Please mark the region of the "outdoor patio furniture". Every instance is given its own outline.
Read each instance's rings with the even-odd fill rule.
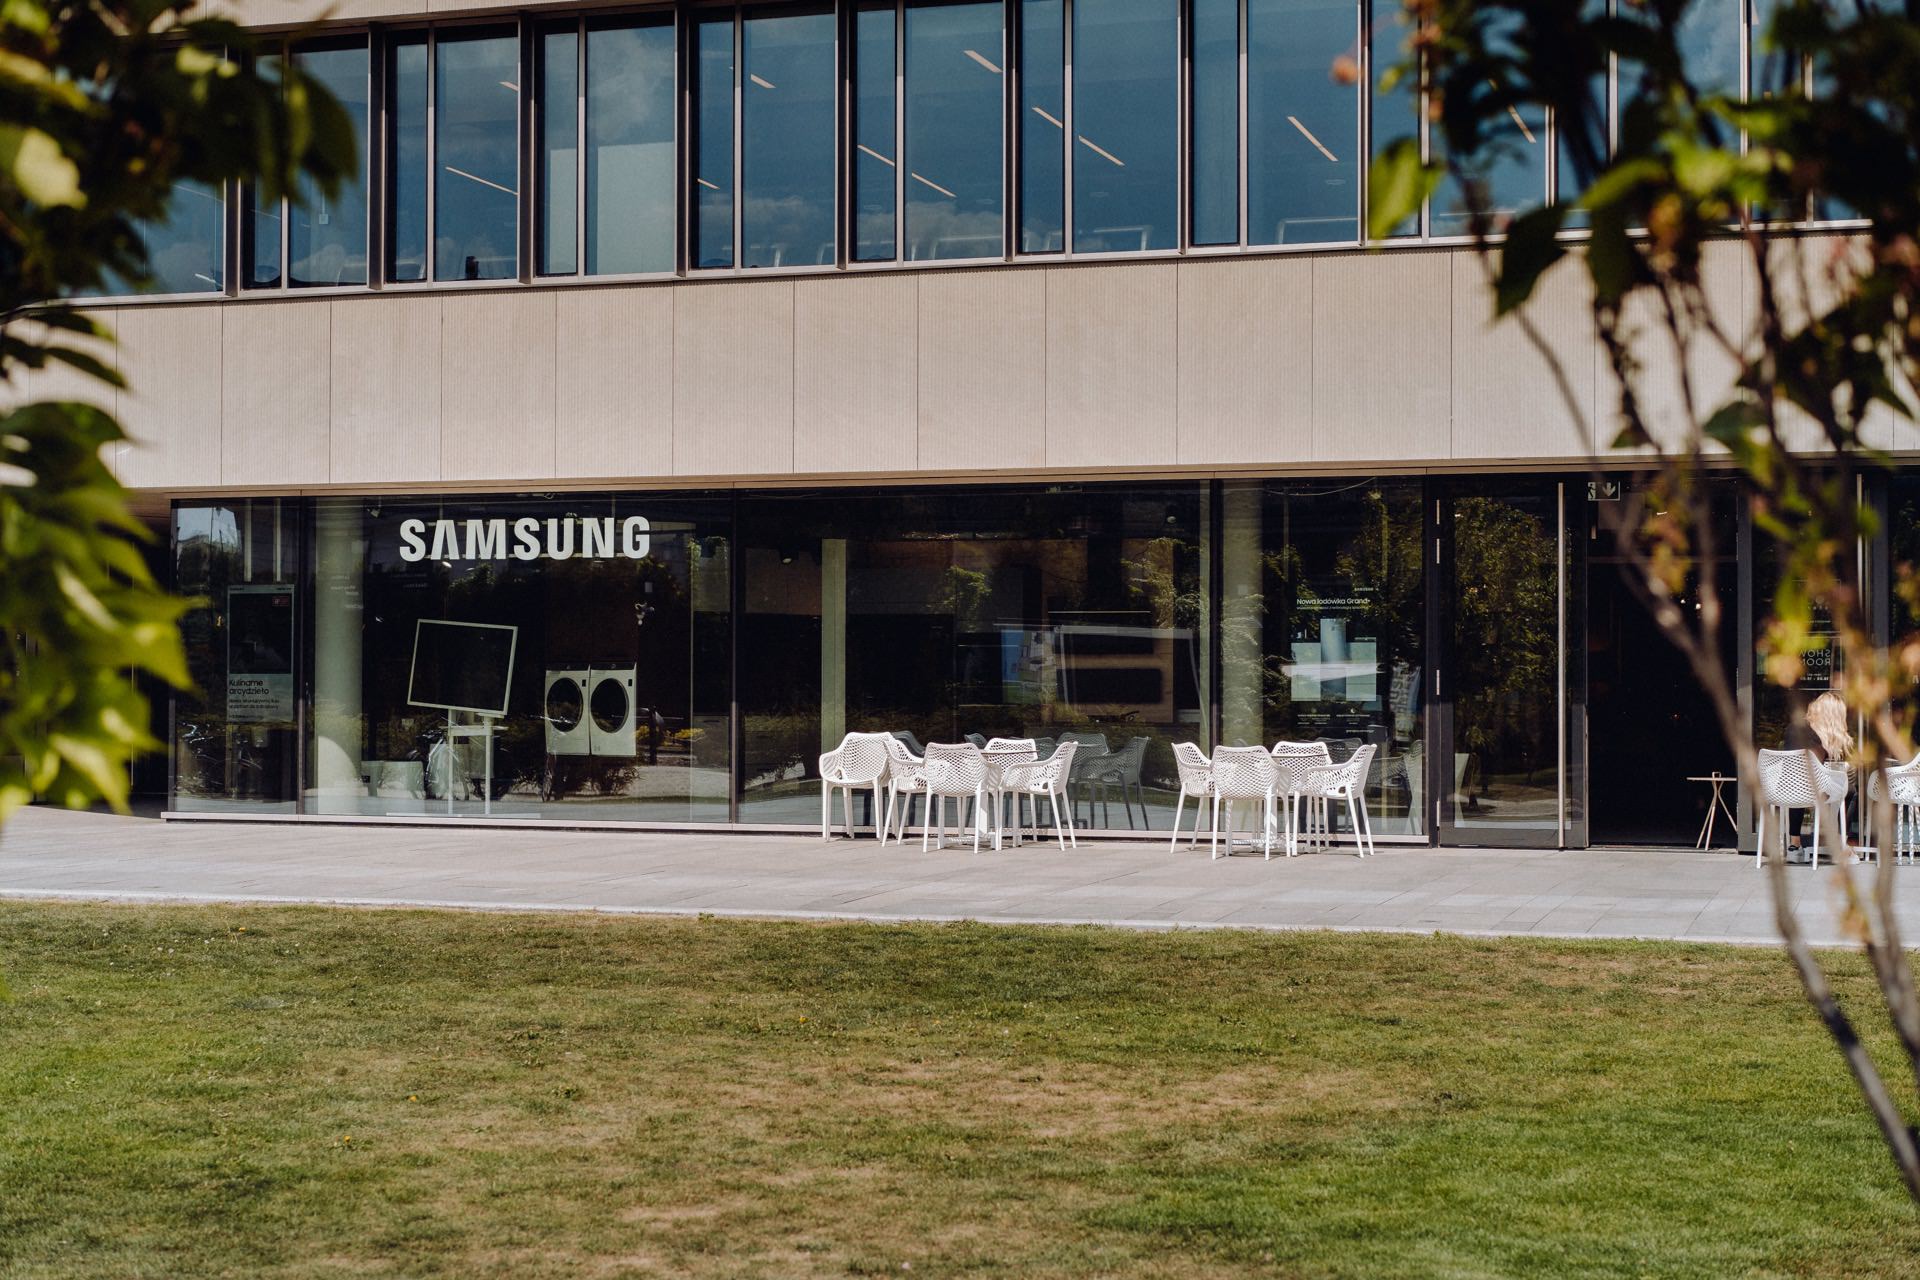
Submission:
[[[1301,741],[1283,740],[1275,743],[1271,750],[1279,775],[1279,793],[1284,796],[1307,797],[1306,783],[1310,772],[1332,763],[1329,746],[1323,740]],[[1326,832],[1325,809],[1326,797],[1317,795],[1308,798],[1307,813],[1301,824],[1309,842],[1313,843],[1315,831]],[[1297,846],[1297,840],[1290,821],[1289,836],[1290,848]],[[1288,807],[1292,814],[1298,806],[1296,801]]]
[[[924,755],[925,747],[911,731],[903,729],[891,730],[892,736],[904,744],[916,758]]]
[[[1043,761],[1051,757],[1054,753],[1058,744],[1057,739],[1050,737],[1038,737],[1034,739],[1036,754],[1036,759]]]
[[[1263,853],[1270,860],[1275,826],[1274,808],[1278,784],[1278,771],[1273,757],[1265,747],[1220,747],[1212,756],[1213,800],[1213,826],[1211,856],[1216,859],[1220,856],[1219,847],[1221,807],[1225,805],[1230,854],[1234,804],[1243,801],[1259,801],[1262,821]]]
[[[1035,825],[1039,824],[1038,801],[1043,796],[1048,799],[1058,842],[1063,851],[1070,846],[1078,848],[1070,802],[1063,805],[1067,798],[1067,785],[1078,743],[1065,743],[1047,760],[1008,764],[1001,773],[1000,786],[1002,793],[1013,799],[1013,826],[1014,844],[1019,844],[1023,828],[1020,809],[1022,798],[1031,798]]]
[[[1177,850],[1180,820],[1185,800],[1191,796],[1197,800],[1190,847],[1196,846],[1201,818],[1212,792],[1211,765],[1206,753],[1196,744],[1187,742],[1173,743],[1173,751],[1179,778],[1180,791],[1172,826],[1169,851]]]
[[[987,745],[987,739],[982,735],[978,733],[969,733],[964,736],[965,741],[979,749],[984,750]]]
[[[1374,744],[1364,744],[1340,764],[1324,765],[1310,770],[1304,780],[1302,796],[1310,801],[1318,801],[1321,807],[1327,839],[1331,841],[1330,807],[1333,802],[1344,802],[1355,839],[1357,856],[1365,857],[1374,852],[1370,822],[1366,806],[1366,786],[1370,764],[1377,749]],[[1289,845],[1293,843],[1294,833],[1289,829]]]
[[[1843,805],[1846,789],[1845,774],[1821,763],[1810,750],[1779,750],[1761,749],[1759,753],[1761,803],[1756,844],[1756,869],[1765,861],[1767,819],[1770,811],[1778,811],[1783,835],[1789,828],[1791,811],[1802,808],[1812,810],[1811,866],[1818,866],[1822,810]]]
[[[1034,762],[1037,758],[1037,748],[1033,739],[995,737],[987,742],[982,750],[988,769],[986,790],[993,804],[993,822],[996,829],[1004,829],[1003,803],[1000,782],[1004,769],[1014,764]],[[972,817],[977,822],[979,818],[976,812]]]
[[[1920,846],[1920,756],[1904,765],[1890,765],[1872,775],[1868,783],[1869,800],[1887,799],[1893,807],[1894,827],[1891,840],[1896,862],[1915,860],[1916,846]]]
[[[889,733],[849,733],[838,748],[818,757],[822,791],[822,840],[832,837],[831,810],[832,793],[837,790],[842,794],[848,836],[854,837],[853,794],[855,790],[870,790],[872,795],[871,815],[878,836],[881,832],[881,790],[887,774],[889,760],[887,744],[895,741]]]
[[[927,797],[929,823],[923,825],[923,851],[928,847],[928,825],[937,825],[939,830],[938,848],[945,848],[947,800],[973,800],[975,815],[984,812],[986,805],[987,763],[979,747],[967,742],[956,744],[929,744],[923,761],[925,793]],[[979,848],[980,822],[973,823],[975,853]]]
[[[912,806],[916,797],[925,795],[924,761],[909,750],[900,732],[896,731],[887,744],[889,763],[887,782],[888,792],[886,814],[881,833],[883,843],[893,828],[896,813],[899,819],[899,840],[903,844]]]

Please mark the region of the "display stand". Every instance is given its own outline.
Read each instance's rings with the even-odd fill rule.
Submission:
[[[454,812],[454,781],[458,740],[480,738],[483,743],[483,815],[490,816],[493,767],[493,744],[495,717],[481,715],[476,723],[462,724],[457,721],[455,711],[448,710],[445,791],[449,816]]]

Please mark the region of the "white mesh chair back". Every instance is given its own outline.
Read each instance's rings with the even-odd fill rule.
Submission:
[[[1062,741],[1071,741],[1096,750],[1100,754],[1109,753],[1111,749],[1108,739],[1105,735],[1079,731],[1071,731],[1061,735]]]
[[[1367,783],[1370,766],[1377,751],[1377,745],[1368,743],[1361,746],[1346,760],[1336,767],[1338,772],[1334,786],[1357,794],[1364,792]]]
[[[1064,788],[1071,773],[1073,760],[1079,744],[1068,742],[1060,745],[1053,755],[1044,760],[1011,764],[1002,775],[1005,785],[1011,789],[1044,792],[1050,788]]]
[[[1831,783],[1823,778],[1811,752],[1806,750],[1762,750],[1758,753],[1761,790],[1766,803],[1793,808],[1812,807],[1824,798],[1831,799]]]
[[[1108,767],[1124,783],[1132,784],[1141,782],[1145,754],[1151,739],[1145,736],[1137,736],[1130,739],[1125,747],[1113,755]]]
[[[916,776],[923,770],[923,763],[897,735],[889,735],[886,746],[889,759],[890,775],[902,778]]]
[[[1216,750],[1211,760],[1213,785],[1216,793],[1222,800],[1264,799],[1276,790],[1278,776],[1276,763],[1270,752],[1262,747],[1221,747]]]
[[[897,744],[897,740],[887,733],[849,733],[833,755],[838,758],[831,781],[857,786],[873,784],[885,778],[890,762],[889,744]]]
[[[1190,742],[1174,743],[1172,748],[1182,790],[1187,795],[1203,795],[1210,785],[1211,769],[1209,759],[1198,745]]]
[[[1024,753],[1028,759],[1037,758],[1038,749],[1036,740],[1031,738],[1007,738],[995,737],[987,742],[983,749],[990,752],[1012,754]]]
[[[1332,763],[1327,744],[1323,741],[1301,742],[1279,741],[1273,747],[1270,752],[1278,772],[1278,788],[1281,792],[1305,794],[1308,778],[1314,771]]]
[[[979,748],[970,743],[950,744],[928,744],[923,766],[926,786],[930,793],[949,797],[972,796],[983,787],[986,776],[986,764]]]
[[[1886,770],[1879,776],[1885,778],[1887,798],[1896,804],[1911,805],[1920,805],[1920,770],[1906,767]]]

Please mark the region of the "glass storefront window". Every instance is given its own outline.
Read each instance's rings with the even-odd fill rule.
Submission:
[[[912,260],[988,258],[1003,254],[1004,76],[1003,6],[974,0],[952,3],[914,3],[905,10],[905,255]]]
[[[1425,835],[1429,810],[1424,723],[1425,618],[1422,488],[1420,481],[1371,478],[1303,482],[1229,483],[1222,492],[1221,712],[1223,742],[1271,746],[1280,741],[1324,742],[1336,764],[1369,742],[1377,747],[1367,783],[1372,828],[1381,835]]]
[[[308,812],[357,815],[448,814],[677,822],[726,820],[731,780],[728,689],[730,584],[725,502],[631,494],[318,501],[313,518],[312,726],[305,786]]]
[[[1082,253],[1141,251],[1172,248],[1176,244],[1178,197],[1179,34],[1177,9],[1158,0],[1107,0],[1076,6],[1073,13],[1073,248]]]
[[[750,13],[742,22],[743,70],[741,87],[742,207],[742,259],[745,267],[818,266],[835,264],[835,16],[831,10],[780,9]]]
[[[1331,73],[1336,61],[1356,48],[1357,18],[1354,6],[1325,0],[1247,0],[1249,241],[1261,245],[1352,241],[1358,238],[1360,153],[1357,84],[1340,84]],[[1414,122],[1394,114],[1408,109],[1398,92],[1380,103],[1387,114],[1375,126],[1381,142],[1405,133]]]
[[[207,602],[182,618],[181,631],[195,692],[176,696],[172,747],[175,791],[172,807],[180,811],[293,812],[296,792],[301,533],[298,501],[290,498],[178,504],[173,517],[174,590]]]
[[[921,744],[998,736],[1035,737],[1049,753],[1067,734],[1081,735],[1073,789],[1082,826],[1168,830],[1178,789],[1171,743],[1207,743],[1206,488],[1193,484],[1158,487],[1077,486],[761,495],[741,505],[743,612],[740,619],[741,819],[759,823],[819,822],[818,756],[851,731],[904,731]]]

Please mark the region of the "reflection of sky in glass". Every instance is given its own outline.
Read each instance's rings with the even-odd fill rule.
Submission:
[[[245,206],[242,225],[243,257],[240,282],[244,288],[277,287],[281,282],[281,253],[282,203],[277,200],[265,200],[257,184],[249,183],[245,187]],[[280,74],[279,55],[267,54],[258,58],[256,64],[263,77],[276,80]]]
[[[578,34],[571,23],[566,28],[541,33],[537,46],[540,63],[540,121],[537,153],[539,169],[538,202],[540,213],[536,270],[541,274],[573,274],[577,269],[578,62]]]
[[[391,80],[388,93],[389,143],[388,277],[396,281],[420,281],[426,279],[427,205],[427,50],[423,32],[396,36],[390,48]]]
[[[1391,90],[1382,91],[1379,87],[1381,78],[1387,69],[1396,65],[1406,56],[1407,29],[1401,12],[1397,10],[1390,16],[1376,16],[1369,34],[1370,64],[1373,72],[1370,145],[1375,156],[1400,139],[1419,136],[1419,96],[1416,78],[1411,75],[1401,77]],[[1395,237],[1419,234],[1419,220],[1416,212],[1391,229],[1390,234]]]
[[[744,63],[742,97],[743,266],[753,267],[834,264],[834,165],[835,20],[831,11],[811,12],[782,10],[748,18],[743,25]]]
[[[911,5],[906,11],[905,53],[906,209],[907,258],[914,259],[994,257],[1002,255],[1003,89],[1002,7],[997,4],[966,0],[961,3]]]
[[[367,141],[370,116],[368,47],[363,41],[344,47],[319,47],[295,51],[296,62],[305,74],[324,85],[345,108],[354,130],[358,167],[333,198],[326,197],[309,177],[299,179],[301,202],[290,210],[289,243],[290,283],[295,286],[357,285],[367,283]]]
[[[896,138],[895,78],[896,62],[894,7],[890,4],[885,7],[863,7],[855,13],[853,61],[853,125],[854,153],[851,157],[856,240],[850,255],[856,261],[890,260],[895,256]]]
[[[1601,74],[1590,79],[1588,92],[1593,118],[1603,136],[1599,141],[1598,151],[1600,162],[1604,165],[1611,150],[1610,136],[1611,124],[1608,106],[1607,76]],[[1556,201],[1567,202],[1580,195],[1581,183],[1567,147],[1565,130],[1562,126],[1557,132]],[[1583,20],[1591,21],[1606,13],[1606,0],[1585,0],[1582,9]],[[1566,226],[1584,228],[1589,220],[1584,210],[1570,210],[1566,216]]]
[[[442,280],[509,279],[517,274],[517,179],[518,39],[512,28],[442,33],[437,40],[435,90],[436,169],[434,189],[435,277]]]
[[[675,220],[674,137],[674,37],[672,21],[664,16],[633,22],[588,24],[586,63],[586,272],[590,274],[662,272],[673,269]]]
[[[1740,24],[1742,0],[1694,0],[1685,13],[1678,31],[1679,50],[1688,74],[1700,92],[1735,95],[1740,91],[1741,33]]]
[[[1073,19],[1074,95],[1073,240],[1075,252],[1106,252],[1171,248],[1176,244],[1177,194],[1178,29],[1175,7],[1158,0],[1105,0],[1076,6]]]
[[[1018,17],[1021,24],[1020,129],[1020,251],[1026,253],[1055,253],[1064,249],[1065,82],[1064,0],[1021,0]]]
[[[1358,29],[1354,6],[1322,0],[1248,0],[1249,238],[1255,245],[1351,241],[1358,237],[1358,177],[1360,162],[1357,85],[1342,85],[1334,80],[1334,62],[1355,51]],[[1383,140],[1405,131],[1389,118],[1376,126]]]
[[[1239,84],[1239,25],[1237,0],[1192,0],[1191,200],[1192,242],[1206,246],[1238,242]]]
[[[1491,143],[1476,160],[1474,178],[1485,185],[1482,199],[1494,230],[1499,230],[1521,212],[1539,205],[1545,200],[1546,135],[1544,110],[1530,103],[1510,109],[1504,118],[1492,123]],[[1470,200],[1462,185],[1449,173],[1433,196],[1429,232],[1436,237],[1471,234]],[[1505,42],[1511,35],[1496,28],[1489,29],[1488,42],[1493,50],[1512,52]]]
[[[198,183],[183,181],[174,183],[164,223],[142,226],[141,234],[148,251],[152,282],[142,291],[163,294],[219,291],[223,286],[222,260],[224,203],[217,191]],[[113,281],[110,292],[131,292],[125,285]]]
[[[733,19],[731,15],[705,20],[696,24],[696,54],[694,62],[695,131],[694,146],[695,219],[690,231],[693,265],[700,267],[727,267],[733,264],[733,165],[734,125]]]

